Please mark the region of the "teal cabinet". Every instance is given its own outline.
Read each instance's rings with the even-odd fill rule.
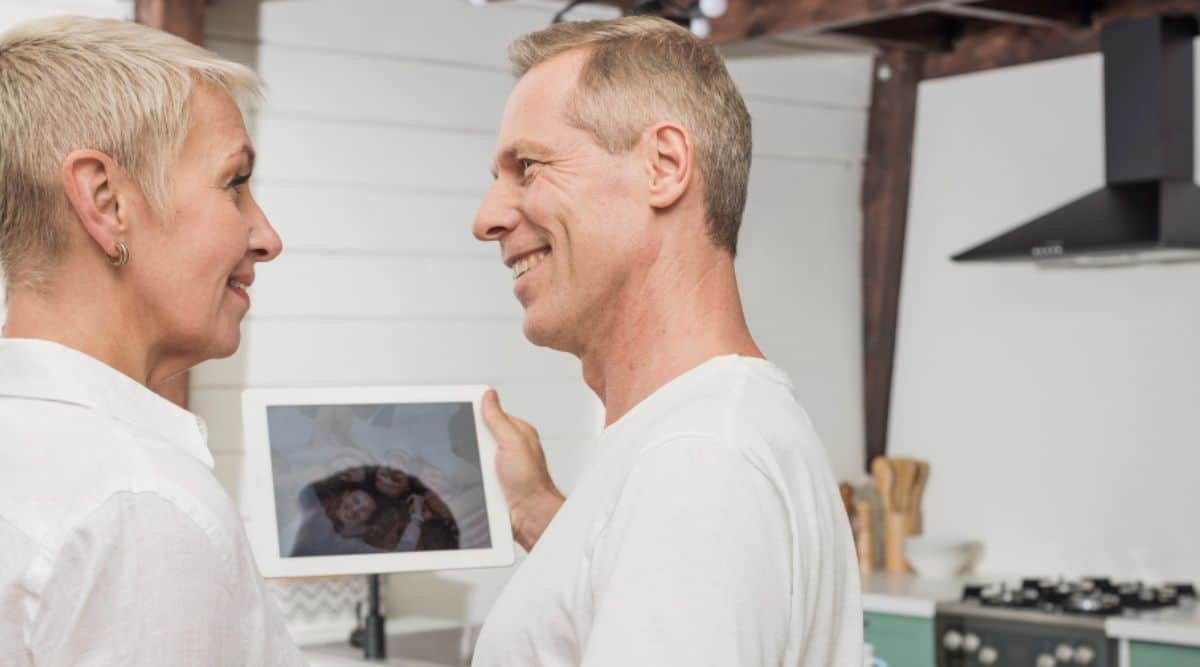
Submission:
[[[864,614],[864,636],[866,642],[873,645],[876,657],[881,659],[890,667],[935,667],[935,647],[933,619],[869,612]]]
[[[1144,642],[1130,641],[1130,667],[1200,667],[1200,648]]]

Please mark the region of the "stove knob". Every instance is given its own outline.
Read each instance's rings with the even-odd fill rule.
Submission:
[[[983,646],[979,651],[977,658],[978,662],[983,665],[992,665],[996,663],[999,656],[997,650],[990,646]]]
[[[1095,651],[1090,646],[1084,645],[1080,645],[1075,649],[1074,656],[1075,664],[1080,665],[1090,665],[1094,662],[1096,655]]]
[[[961,633],[956,630],[948,630],[943,637],[943,646],[948,650],[954,652],[959,650],[963,644],[963,637]]]
[[[1058,645],[1055,650],[1055,658],[1060,662],[1064,664],[1069,664],[1075,656],[1075,650],[1071,645],[1063,643]]]
[[[1054,667],[1058,664],[1054,656],[1046,653],[1043,653],[1038,655],[1035,663],[1036,667]]]
[[[973,633],[966,633],[962,639],[962,647],[965,652],[970,653],[975,652],[980,646],[981,642],[979,636]]]

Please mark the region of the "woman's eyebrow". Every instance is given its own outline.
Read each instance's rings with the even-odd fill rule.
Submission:
[[[248,144],[244,144],[229,154],[226,159],[244,155],[248,163],[248,170],[253,172],[256,156],[256,154],[252,146]]]

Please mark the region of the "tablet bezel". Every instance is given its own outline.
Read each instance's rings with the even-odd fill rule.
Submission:
[[[247,389],[242,393],[245,475],[244,492],[250,496],[246,511],[247,533],[261,573],[267,578],[345,575],[509,566],[514,562],[512,532],[508,511],[495,470],[494,460],[496,444],[481,415],[481,399],[488,387],[481,385],[413,386]],[[473,411],[491,543],[491,547],[463,550],[423,551],[325,556],[284,557],[280,555],[274,477],[272,473],[267,408],[273,406],[372,404],[417,404],[421,403],[470,403]]]

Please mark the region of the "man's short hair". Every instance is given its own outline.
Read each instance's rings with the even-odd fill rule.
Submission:
[[[169,188],[167,170],[186,137],[190,121],[188,99],[194,83],[201,80],[215,84],[240,102],[260,98],[262,86],[254,72],[179,38],[143,25],[115,20],[67,16],[33,20],[17,26],[0,35],[0,261],[10,290],[17,285],[42,290],[50,281],[50,273],[65,249],[69,209],[59,174],[63,160],[73,150],[92,149],[106,153],[131,174],[157,211],[164,211]]]
[[[510,43],[509,54],[514,73],[518,78],[543,61],[570,50],[585,47],[587,53],[568,112],[568,123],[590,133],[609,153],[626,152],[635,146],[643,130],[656,122],[671,120],[682,123],[692,134],[704,187],[708,231],[713,242],[735,255],[738,232],[745,203],[751,157],[751,120],[744,102],[716,49],[670,21],[655,17],[635,16],[611,20],[561,23],[524,36]]]

